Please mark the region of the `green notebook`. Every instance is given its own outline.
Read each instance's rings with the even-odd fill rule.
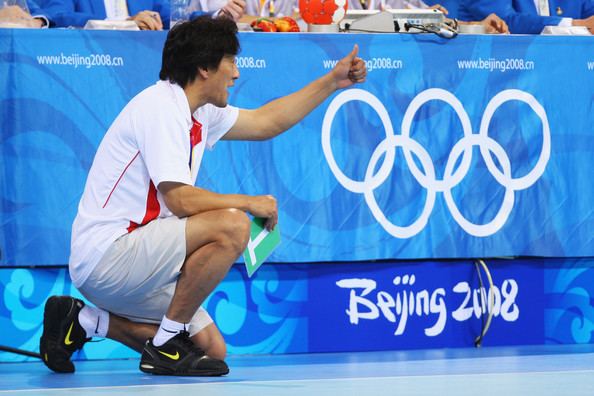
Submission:
[[[250,278],[254,274],[280,243],[280,234],[278,224],[273,231],[269,231],[264,228],[266,218],[254,218],[251,224],[250,237],[247,247],[243,255],[248,276]]]

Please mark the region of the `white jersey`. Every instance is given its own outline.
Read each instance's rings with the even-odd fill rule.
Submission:
[[[164,81],[159,81],[133,98],[120,113],[107,132],[98,149],[88,176],[84,191],[73,226],[71,239],[70,274],[74,285],[78,287],[83,284],[108,247],[118,238],[158,217],[168,217],[173,215],[166,206],[161,194],[157,189],[159,183],[166,181],[195,185],[205,146],[210,149],[237,122],[238,108],[230,106],[221,108],[208,104],[199,108],[191,115],[189,103],[181,86]]]

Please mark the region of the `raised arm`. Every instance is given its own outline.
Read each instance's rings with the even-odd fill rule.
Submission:
[[[346,88],[354,84],[365,81],[366,75],[365,62],[357,56],[359,46],[355,45],[352,51],[335,66],[329,73],[314,81],[298,91],[284,97],[275,100],[257,109],[251,110],[240,110],[238,119],[232,128],[223,138],[227,140],[264,140],[276,136],[290,128],[302,119],[334,92],[338,89]]]

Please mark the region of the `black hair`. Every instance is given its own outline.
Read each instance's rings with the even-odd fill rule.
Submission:
[[[233,20],[226,18],[218,18],[214,19],[208,16],[202,16],[193,20],[176,24],[169,32],[163,50],[161,70],[158,77],[162,80],[168,80],[179,85],[183,88],[195,80],[199,69],[217,69],[223,56],[236,56],[240,49],[237,35],[237,26]]]

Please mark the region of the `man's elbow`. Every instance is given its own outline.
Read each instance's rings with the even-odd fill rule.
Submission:
[[[165,204],[170,211],[177,217],[181,218],[189,216],[188,208],[184,204],[184,200],[180,197],[174,196],[176,197],[164,197]]]
[[[164,202],[167,207],[172,213],[178,217],[186,217],[190,215],[189,200],[185,198],[186,196],[186,190],[193,187],[184,185],[173,186],[166,184],[162,186],[160,186]]]
[[[255,135],[253,140],[263,141],[271,139],[286,131],[289,127],[270,121],[263,126],[260,130],[259,133]]]

